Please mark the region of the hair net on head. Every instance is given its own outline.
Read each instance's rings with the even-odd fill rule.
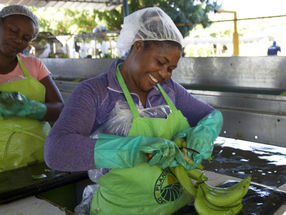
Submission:
[[[13,15],[21,15],[25,16],[29,18],[34,22],[35,26],[35,34],[33,38],[34,40],[37,36],[39,31],[39,25],[38,18],[34,15],[32,11],[31,11],[27,8],[23,6],[19,5],[11,5],[4,7],[0,12],[0,17],[3,18]]]
[[[182,35],[170,17],[161,9],[157,7],[148,7],[150,8],[145,8],[137,11],[129,15],[124,18],[123,28],[121,30],[117,40],[117,46],[119,53],[126,53],[136,41],[141,40],[153,40],[162,41],[169,40],[177,42],[183,46],[183,39]]]

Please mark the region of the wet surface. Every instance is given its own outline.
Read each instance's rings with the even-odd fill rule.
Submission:
[[[27,196],[34,195],[47,190],[64,185],[68,183],[72,183],[87,178],[87,172],[77,172],[73,173],[65,172],[61,172],[49,169],[44,163],[35,163],[28,166],[9,171],[4,172],[0,173],[0,204],[7,203],[14,200],[22,198]]]
[[[286,148],[262,144],[251,142],[219,137],[216,141],[211,161],[204,161],[203,165],[205,169],[211,171],[240,178],[244,178],[247,176],[251,176],[253,181],[261,184],[274,187],[278,187],[286,183]]]
[[[242,178],[245,178],[250,175],[253,183],[249,186],[249,190],[247,194],[243,199],[243,208],[239,215],[270,215],[275,213],[281,205],[286,204],[286,192],[275,189],[273,187],[278,187],[286,183],[286,148],[245,141],[219,137],[216,141],[211,161],[204,161],[202,164],[206,170],[226,175]],[[197,215],[197,214],[192,203],[173,214],[174,215]],[[228,181],[222,187],[232,186],[236,181]],[[255,183],[264,184],[259,186]]]

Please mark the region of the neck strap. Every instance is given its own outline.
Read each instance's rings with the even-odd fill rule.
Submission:
[[[20,57],[18,56],[20,55],[17,55],[17,59],[21,69],[26,77],[31,77],[31,76],[24,65]]]

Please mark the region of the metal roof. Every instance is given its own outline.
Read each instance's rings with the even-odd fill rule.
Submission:
[[[119,7],[123,5],[123,0],[0,0],[0,4],[16,4],[34,7],[50,7],[59,8],[78,9],[87,9],[106,10],[110,10]]]

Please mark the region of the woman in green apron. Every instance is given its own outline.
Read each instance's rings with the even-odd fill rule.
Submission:
[[[21,54],[28,46],[31,41],[36,38],[39,28],[39,24],[37,18],[31,11],[24,7],[19,5],[11,5],[3,8],[0,12],[0,104],[0,172],[6,171],[25,166],[33,162],[38,161],[42,162],[44,155],[44,143],[50,128],[48,121],[52,122],[56,120],[63,106],[63,100],[59,92],[51,78],[47,69],[37,58]]]
[[[176,68],[182,53],[182,36],[170,17],[159,8],[154,7],[140,10],[126,17],[117,44],[124,56],[128,50],[128,57],[124,60],[116,60],[107,72],[99,76],[80,83],[71,96],[60,117],[52,129],[46,141],[45,161],[51,168],[68,171],[78,171],[95,169],[99,171],[93,179],[97,182],[96,192],[92,193],[92,200],[88,212],[82,212],[80,205],[76,210],[78,214],[129,215],[139,214],[146,215],[171,214],[193,200],[182,188],[169,168],[181,165],[188,169],[194,168],[204,159],[210,157],[213,147],[213,142],[218,135],[222,125],[222,116],[220,112],[189,94],[181,85],[171,79],[172,71]],[[174,141],[175,137],[183,137],[187,139],[187,146],[200,153],[189,154],[196,164],[189,165]]]

